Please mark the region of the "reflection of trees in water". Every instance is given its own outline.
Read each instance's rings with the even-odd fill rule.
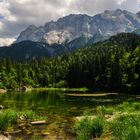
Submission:
[[[70,113],[74,114],[85,110],[86,109],[94,109],[99,105],[116,105],[125,101],[129,99],[131,97],[126,95],[122,96],[123,95],[117,96],[117,97],[113,95],[109,96],[101,97],[80,97],[66,96],[67,93],[65,93],[58,91],[31,91],[33,92],[25,93],[9,93],[0,95],[0,104],[20,111],[25,110],[31,110],[39,112],[47,115],[56,114],[61,114],[59,115],[65,114],[63,115],[72,114]]]

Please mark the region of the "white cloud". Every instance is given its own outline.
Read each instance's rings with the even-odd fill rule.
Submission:
[[[103,11],[108,9],[111,10],[120,8],[121,9],[125,9],[133,12],[137,12],[139,10],[138,3],[140,3],[140,1],[138,0],[4,0],[0,2],[0,15],[4,16],[4,19],[0,19],[0,38],[14,38],[23,30],[28,26],[31,24],[38,25],[36,26],[42,25],[51,20],[55,20],[59,18],[60,17],[73,13],[79,13],[92,15],[103,12]]]
[[[128,1],[126,0],[118,0],[117,2],[119,5],[123,3],[124,2]]]
[[[3,25],[2,21],[1,23],[0,21],[0,31],[2,29]]]
[[[13,43],[15,40],[14,38],[0,38],[0,46],[7,46]]]

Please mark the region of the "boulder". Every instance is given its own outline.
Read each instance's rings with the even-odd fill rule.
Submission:
[[[0,93],[6,93],[7,91],[8,90],[2,89],[0,89]]]

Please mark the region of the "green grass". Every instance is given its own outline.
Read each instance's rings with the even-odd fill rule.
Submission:
[[[28,122],[38,120],[36,121],[43,120],[47,120],[48,119],[47,116],[43,115],[45,116],[35,113],[34,111],[30,110],[26,110],[22,112],[19,112],[20,116],[24,116]]]
[[[113,120],[115,121],[110,122],[108,126],[109,128],[109,132],[111,132],[111,138],[114,140],[139,140],[140,138],[140,114],[123,114],[119,116],[115,119]]]
[[[89,90],[90,89],[84,87],[82,88],[35,88],[31,90],[40,91],[55,91],[53,90],[60,91],[78,91],[85,92]]]
[[[0,132],[2,132],[6,130],[7,130],[7,128],[13,125],[15,125],[19,122],[17,121],[21,119],[20,118],[22,115],[24,119],[25,118],[24,122],[25,120],[26,122],[29,123],[32,121],[38,120],[36,121],[42,120],[46,120],[47,118],[46,116],[42,116],[37,114],[31,110],[27,110],[22,112],[18,112],[10,109],[6,110],[5,110],[1,112],[0,113]]]
[[[9,125],[10,127],[11,125],[16,123],[17,121],[18,115],[16,111],[12,110],[7,110],[3,112],[0,112],[0,130],[1,132],[7,129]]]
[[[77,136],[77,140],[89,140],[93,137],[96,138],[101,137],[102,134],[104,129],[105,123],[105,121],[103,117],[101,116],[97,116],[96,118],[92,119],[91,119],[87,117],[86,117],[81,120],[76,122],[74,127],[75,127],[76,132]]]
[[[89,140],[93,137],[94,138],[100,138],[105,139],[103,138],[107,136],[110,140],[140,140],[140,102],[125,102],[117,106],[107,106],[109,107],[101,106],[97,106],[95,113],[96,114],[91,114],[88,112],[83,119],[79,121],[77,120],[74,127],[77,135],[77,139],[80,140]],[[105,114],[106,115],[112,116],[113,119],[107,120],[109,118],[105,118]],[[89,119],[88,115],[91,116],[95,116],[95,119]]]

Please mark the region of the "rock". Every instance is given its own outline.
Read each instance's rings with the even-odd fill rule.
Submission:
[[[26,92],[31,90],[31,89],[25,86],[22,86],[20,89],[21,92]]]
[[[4,109],[4,106],[2,105],[0,105],[0,110]]]
[[[109,119],[113,116],[111,115],[107,115],[106,113],[105,118],[107,120]]]
[[[18,118],[22,121],[25,121],[27,119],[25,115],[22,115]]]
[[[0,134],[0,140],[11,140],[5,136]]]
[[[91,119],[92,120],[96,118],[96,116],[90,116],[84,117],[86,116],[78,116],[77,115],[76,120],[80,121],[85,118]]]
[[[33,125],[39,125],[47,123],[46,122],[46,120],[41,120],[43,121],[36,121],[30,123]]]
[[[52,31],[51,31],[45,34],[43,37],[42,41],[49,44],[62,44],[66,42],[67,41],[71,41],[72,37],[72,34],[71,33],[67,31],[62,31],[64,30],[60,31],[54,31],[56,30]]]
[[[46,136],[51,134],[48,132],[44,132],[43,131],[42,136]]]
[[[3,133],[6,135],[13,134],[17,134],[22,132],[22,130],[18,130],[14,131],[8,132],[10,131],[6,132]]]
[[[7,91],[8,90],[2,89],[0,89],[0,93],[6,93]]]

